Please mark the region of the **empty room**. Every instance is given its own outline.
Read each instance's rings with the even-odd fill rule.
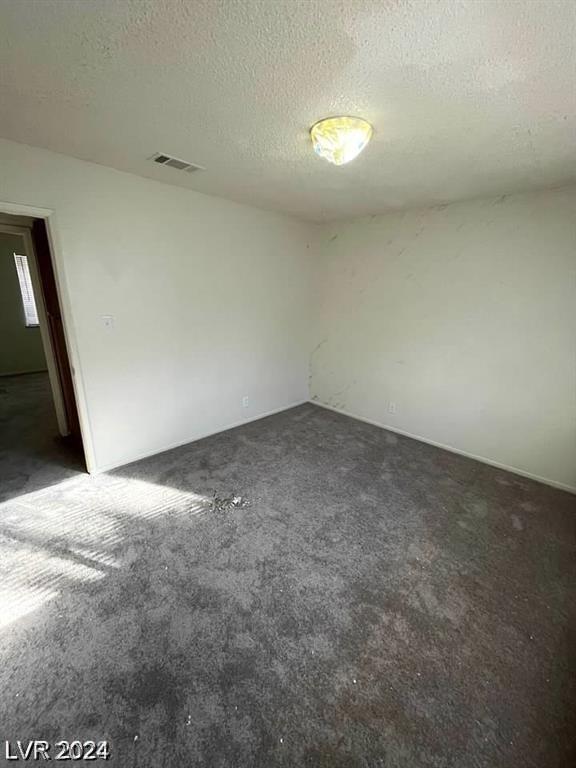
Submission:
[[[0,0],[0,766],[45,761],[90,762],[128,768],[332,768],[570,768],[576,758],[576,2],[564,0]]]

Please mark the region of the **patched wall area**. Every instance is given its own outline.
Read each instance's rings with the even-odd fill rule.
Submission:
[[[562,189],[476,201],[367,218],[327,225],[316,274],[316,325],[311,357],[311,396],[314,401],[564,486],[576,487],[576,187]]]

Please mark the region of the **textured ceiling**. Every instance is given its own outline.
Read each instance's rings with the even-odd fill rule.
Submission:
[[[0,135],[174,184],[319,221],[563,183],[576,178],[576,2],[569,0],[0,0]],[[314,156],[306,129],[319,118],[336,113],[359,114],[375,126],[374,141],[353,164],[337,168]],[[147,159],[158,149],[206,167],[205,171],[191,175],[151,164]]]

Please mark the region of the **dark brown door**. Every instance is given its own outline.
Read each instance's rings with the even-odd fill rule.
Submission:
[[[32,225],[32,236],[34,244],[40,281],[49,327],[49,331],[62,393],[68,427],[71,437],[81,446],[81,435],[77,408],[73,385],[71,368],[69,360],[65,337],[60,303],[58,295],[47,231],[45,221],[37,218]]]

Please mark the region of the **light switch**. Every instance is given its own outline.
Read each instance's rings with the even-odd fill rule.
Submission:
[[[114,326],[114,317],[111,315],[102,315],[102,323],[105,329],[112,329]]]

